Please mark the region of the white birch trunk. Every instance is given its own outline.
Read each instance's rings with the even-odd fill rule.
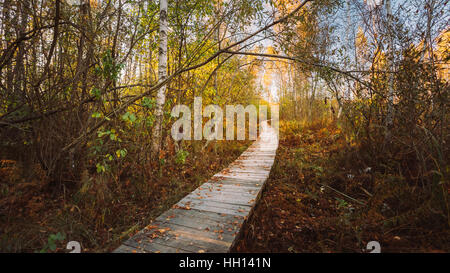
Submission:
[[[160,16],[159,39],[158,80],[160,82],[164,81],[167,77],[167,43],[168,21],[167,10],[168,4],[168,0],[160,0]],[[164,85],[158,90],[156,100],[155,119],[155,123],[153,131],[152,146],[152,150],[154,154],[158,153],[161,147],[162,137],[162,130],[164,105],[165,101],[166,85]]]
[[[349,1],[351,0],[347,0],[346,3],[346,17],[347,21],[346,36],[346,55],[350,57],[350,50],[351,46],[350,39],[350,30],[352,26],[351,27],[350,9],[350,5]],[[345,94],[345,98],[346,100],[350,100],[351,94],[350,86],[350,82],[348,82],[346,86]]]

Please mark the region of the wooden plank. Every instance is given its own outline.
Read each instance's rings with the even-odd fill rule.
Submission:
[[[217,183],[215,187],[206,187],[199,190],[198,189],[192,192],[192,197],[194,198],[201,199],[206,198],[212,196],[224,194],[229,195],[236,195],[236,198],[242,199],[245,198],[251,198],[255,195],[255,191],[259,190],[259,188],[254,187],[253,192],[249,192],[246,188],[230,184],[229,185],[225,184],[226,185]]]
[[[204,219],[210,219],[219,222],[223,222],[227,223],[229,219],[225,218],[231,216],[228,214],[204,211],[193,209],[189,210],[179,209],[172,209],[174,210],[169,210],[160,215],[158,218],[160,221],[164,221],[169,222],[173,219],[177,217],[186,216],[198,219],[200,222]],[[236,219],[234,216],[231,219]],[[237,217],[237,218],[241,218],[242,217]]]
[[[151,225],[152,229],[145,230],[137,234],[125,242],[124,244],[143,250],[152,252],[159,251],[163,252],[167,251],[174,252],[198,252],[203,250],[205,252],[222,252],[230,247],[235,237],[234,235],[216,232],[212,230],[197,229],[179,225],[172,223],[160,222],[156,222]]]
[[[229,214],[233,215],[244,216],[250,211],[250,207],[251,205],[246,202],[242,202],[242,204],[230,203],[224,202],[220,200],[216,199],[205,199],[201,200],[197,199],[192,199],[189,197],[187,197],[180,201],[181,207],[189,207],[190,209],[194,209],[212,212]]]
[[[189,251],[164,245],[162,245],[157,242],[149,242],[145,240],[139,240],[142,233],[139,233],[134,236],[126,241],[118,248],[113,253],[160,253],[158,252],[165,253],[187,253],[191,251]]]
[[[207,187],[208,190],[215,191],[220,190],[223,192],[233,192],[240,193],[244,192],[246,193],[253,194],[257,193],[260,189],[261,188],[257,186],[252,184],[237,184],[221,183],[223,184],[217,183],[212,183],[206,182],[203,186]]]
[[[257,180],[240,179],[231,177],[217,176],[213,176],[213,178],[209,181],[208,182],[212,183],[225,184],[234,185],[238,185],[253,186],[258,188],[262,188],[261,187],[263,183],[261,181]]]
[[[146,251],[133,247],[131,247],[123,244],[113,251],[113,253],[146,253]]]

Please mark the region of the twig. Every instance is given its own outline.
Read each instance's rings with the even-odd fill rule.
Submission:
[[[333,188],[332,187],[325,184],[319,183],[319,184],[332,190],[355,202],[361,205],[365,206],[367,204],[354,198]]]
[[[373,197],[373,194],[372,194],[362,187],[360,187],[361,190],[368,195],[368,196]]]

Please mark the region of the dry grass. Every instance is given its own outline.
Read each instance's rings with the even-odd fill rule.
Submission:
[[[286,122],[281,124],[281,138],[276,160],[262,198],[256,208],[255,213],[249,220],[243,230],[244,238],[234,251],[247,252],[362,252],[369,241],[379,241],[383,252],[450,252],[450,232],[446,211],[440,207],[425,189],[416,186],[398,173],[402,170],[393,171],[376,162],[376,157],[371,160],[362,157],[365,148],[347,141],[341,131],[333,124],[316,124],[307,126]]]
[[[30,180],[24,177],[24,168],[14,161],[3,161],[0,170],[2,174],[0,184],[1,188],[0,203],[0,252],[37,252],[47,247],[49,235],[59,233],[65,234],[65,239],[57,242],[55,252],[65,251],[65,246],[68,241],[75,240],[81,243],[83,252],[105,252],[113,250],[125,239],[145,226],[152,220],[202,183],[233,161],[248,146],[249,142],[223,142],[213,143],[204,149],[194,149],[183,164],[177,164],[174,155],[165,154],[159,161],[149,161],[146,166],[141,166],[140,162],[127,161],[121,164],[116,176],[108,175],[101,175],[86,171],[81,176],[81,181],[58,188],[36,174],[40,172],[38,165],[32,167],[36,169]],[[47,253],[53,251],[46,248]]]

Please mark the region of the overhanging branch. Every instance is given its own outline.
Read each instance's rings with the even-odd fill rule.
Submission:
[[[284,59],[289,60],[308,65],[326,69],[342,74],[362,84],[368,88],[372,89],[371,85],[368,83],[364,81],[353,75],[352,74],[353,71],[344,71],[334,67],[322,64],[311,62],[295,57],[282,55],[272,54],[259,53],[249,52],[243,52],[226,50],[224,53],[235,55],[246,55],[253,56],[266,57],[280,59]]]

